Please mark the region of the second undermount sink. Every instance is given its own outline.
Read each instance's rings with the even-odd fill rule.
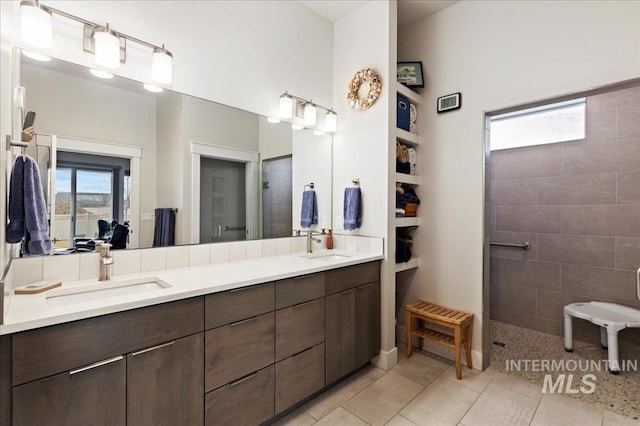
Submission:
[[[47,305],[65,305],[79,303],[113,297],[155,292],[159,292],[172,287],[170,284],[156,277],[141,277],[127,280],[109,281],[102,281],[84,285],[69,287],[62,287],[51,291],[46,294],[46,301]]]

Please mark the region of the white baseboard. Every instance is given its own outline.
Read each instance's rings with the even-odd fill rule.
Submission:
[[[450,349],[436,343],[425,340],[422,349],[455,362],[454,352]],[[474,369],[478,370],[482,370],[483,360],[482,352],[478,351],[472,350],[471,356]],[[401,343],[406,345],[406,326],[396,325],[396,334],[399,344]],[[466,366],[466,360],[464,356],[462,358],[462,364]]]
[[[381,350],[378,356],[372,360],[372,364],[373,364],[382,369],[387,371],[394,367],[397,363],[398,357],[398,352],[396,346],[394,348],[388,351]]]

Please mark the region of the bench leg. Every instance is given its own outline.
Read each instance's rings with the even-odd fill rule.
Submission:
[[[412,351],[412,317],[411,313],[407,310],[406,317],[406,323],[407,321],[406,327],[407,331],[406,340],[406,355],[405,353],[406,358],[410,358]]]
[[[419,350],[423,350],[424,348],[424,338],[420,337],[418,339],[418,348]],[[417,323],[419,328],[424,328],[425,322],[423,319],[419,318],[417,318]]]
[[[564,316],[564,329],[565,349],[568,353],[573,351],[573,344],[572,321],[572,317],[565,313]]]
[[[600,327],[601,343],[602,347],[606,349],[608,348],[607,330],[606,327]]]
[[[459,325],[454,327],[455,333],[455,362],[456,376],[459,381],[461,378],[461,328]]]
[[[609,369],[612,374],[619,374],[620,370],[618,355],[618,330],[611,330],[607,329],[608,346],[608,355]]]
[[[466,360],[468,368],[471,369],[473,368],[472,363],[471,353],[472,341],[472,324],[468,324],[466,328],[466,337],[465,335],[466,343],[465,353],[466,355]]]

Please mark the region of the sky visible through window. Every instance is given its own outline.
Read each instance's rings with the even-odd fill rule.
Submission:
[[[111,193],[111,173],[107,172],[103,172],[85,171],[79,170],[76,183],[77,187],[76,189],[77,193]],[[56,169],[56,193],[65,192],[69,192],[71,187],[71,174],[68,169]]]

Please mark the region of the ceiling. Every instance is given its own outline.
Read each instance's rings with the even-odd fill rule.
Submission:
[[[452,5],[458,0],[398,0],[398,26],[401,27],[435,13]],[[355,0],[301,0],[302,3],[313,10],[320,15],[334,23],[342,19],[367,3],[369,1]]]

